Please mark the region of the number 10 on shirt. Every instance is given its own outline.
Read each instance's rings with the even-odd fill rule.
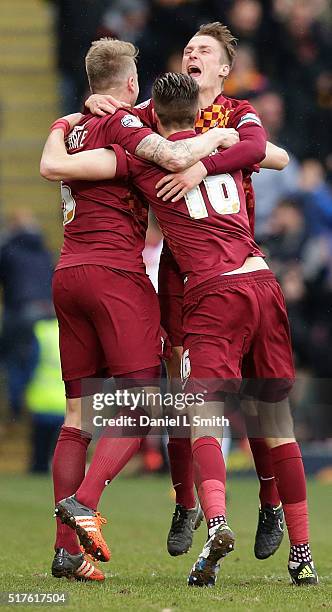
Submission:
[[[235,214],[240,211],[240,200],[235,180],[229,173],[220,175],[207,177],[203,181],[210,204],[217,213],[222,215]],[[194,219],[200,219],[208,217],[209,214],[203,196],[202,190],[200,185],[190,191],[185,195],[185,199],[190,217]]]

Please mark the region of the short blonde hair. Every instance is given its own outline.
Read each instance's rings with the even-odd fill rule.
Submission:
[[[110,87],[115,87],[119,85],[127,75],[138,55],[138,51],[134,45],[128,42],[110,38],[103,38],[93,42],[85,58],[86,70],[90,86],[92,92],[104,91]]]
[[[231,68],[235,60],[236,52],[237,40],[232,34],[230,30],[224,25],[220,22],[215,22],[201,25],[195,36],[203,35],[212,37],[219,42],[225,53],[230,66]]]

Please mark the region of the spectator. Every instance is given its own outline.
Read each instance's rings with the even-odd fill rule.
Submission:
[[[37,365],[26,391],[26,402],[32,416],[31,440],[32,444],[32,451],[30,469],[33,473],[47,473],[49,469],[49,463],[53,452],[58,430],[63,423],[65,410],[65,394],[61,375],[58,326],[54,313],[50,313],[50,318],[38,321],[34,326],[34,333],[37,341],[38,351],[38,360]]]
[[[307,214],[301,192],[291,198],[285,199],[278,203],[272,214],[269,231],[269,236],[264,243],[264,247],[268,256],[270,265],[279,279],[286,299],[291,325],[293,343],[298,365],[306,368],[310,368],[319,376],[329,376],[332,372],[332,361],[328,354],[332,335],[331,313],[332,299],[331,287],[329,283],[331,263],[330,250],[331,239],[322,233],[318,238],[316,230],[312,231],[311,222]]]
[[[76,0],[52,0],[55,6],[56,14],[55,24],[57,47],[57,62],[60,75],[60,98],[63,115],[75,112],[81,107],[83,99],[88,89],[88,85],[85,72],[84,57],[92,41],[97,38],[97,32],[108,4],[108,0],[80,0],[79,4]]]
[[[246,44],[253,48],[256,53],[259,69],[264,73],[268,71],[271,49],[276,43],[269,1],[261,2],[257,0],[236,0],[230,4],[227,14],[226,22],[230,27],[233,33],[238,39],[240,44]]]
[[[257,66],[253,48],[248,45],[244,45],[240,44],[238,48],[235,64],[230,74],[225,83],[225,94],[231,97],[244,99],[258,94],[266,89],[268,85],[268,78],[260,72]]]
[[[104,36],[113,36],[136,44],[140,34],[146,23],[148,16],[148,4],[147,0],[115,0],[109,7],[104,16],[102,21],[100,34]]]
[[[284,94],[287,111],[286,121],[294,153],[301,159],[312,156],[324,159],[330,148],[330,140],[326,126],[322,125],[326,113],[317,113],[317,106],[319,99],[325,99],[325,95],[320,98],[318,93],[326,90],[326,84],[330,82],[331,68],[331,36],[327,27],[318,19],[326,3],[322,2],[308,2],[304,0],[293,0],[288,7],[275,5],[275,14],[277,18],[276,29],[278,33],[278,45],[270,51],[272,75],[281,86]],[[328,123],[331,127],[331,117]]]
[[[260,38],[261,30],[263,23],[263,8],[262,3],[257,0],[236,0],[232,2],[228,11],[227,18],[231,29],[234,35],[238,37],[241,43],[258,44],[258,39]]]
[[[51,309],[51,292],[52,258],[44,243],[42,235],[38,226],[29,211],[21,210],[13,214],[7,234],[3,237],[0,249],[0,281],[3,292],[3,304],[1,349],[0,354],[6,370],[7,376],[9,401],[12,418],[16,419],[20,417],[24,404],[24,392],[34,370],[37,360],[37,346],[33,331],[33,323]]]
[[[295,157],[290,154],[290,161],[288,165],[281,173],[274,170],[263,169],[258,173],[253,173],[253,181],[256,197],[256,238],[261,241],[268,231],[269,220],[277,203],[283,198],[289,194],[295,191],[298,180],[299,170],[299,165]],[[268,135],[269,140],[280,146],[286,146],[288,152],[291,145],[288,140],[287,131],[284,126],[284,104],[281,95],[275,91],[268,90],[253,100],[253,102],[261,118]]]
[[[268,256],[270,265],[280,281],[286,300],[292,331],[293,348],[296,356],[297,366],[306,367],[311,359],[308,351],[307,334],[308,321],[307,316],[307,300],[308,294],[301,262],[305,259],[309,236],[308,229],[306,225],[306,220],[300,205],[296,199],[284,199],[279,202],[272,213],[269,230],[269,238],[265,241],[264,246]]]
[[[328,233],[332,237],[332,192],[326,181],[324,169],[322,165],[318,160],[313,159],[309,159],[302,163],[301,171],[299,176],[298,187],[300,194],[302,194],[304,210],[307,218],[307,223],[310,229],[312,235],[319,235]]]

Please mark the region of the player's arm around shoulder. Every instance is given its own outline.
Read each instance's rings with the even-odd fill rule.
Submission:
[[[109,180],[116,177],[117,159],[114,151],[103,149],[98,149],[89,151],[85,151],[72,155],[65,152],[56,155],[54,147],[61,143],[62,135],[57,135],[54,131],[46,144],[52,147],[50,154],[43,154],[40,165],[40,173],[42,177],[50,181],[58,181],[79,180],[92,181]]]
[[[209,174],[203,162],[200,161],[195,164],[184,171],[175,173],[169,174],[164,177],[157,183],[156,187],[158,191],[157,196],[165,201],[172,200],[172,202],[177,202],[190,191],[199,185],[204,178]],[[237,131],[232,128],[218,128],[220,132],[220,135],[223,140],[219,146],[224,149],[228,148],[239,142],[239,136]],[[213,152],[217,155],[219,153]]]
[[[108,142],[117,143],[130,153],[156,164],[172,172],[185,170],[213,151],[222,144],[225,137],[222,130],[215,128],[205,134],[192,138],[175,141],[170,141],[156,133],[142,122],[136,109],[125,110],[119,107],[114,114],[110,116],[109,122],[105,128],[108,138]]]
[[[254,126],[258,126],[265,137],[265,132],[258,114],[253,106],[248,101],[244,100],[238,103],[233,115],[231,115],[231,123],[239,131],[240,139],[241,141],[246,140],[256,141],[256,146],[262,144],[261,140],[261,134],[254,129]],[[260,167],[278,170],[281,170],[289,164],[289,157],[286,151],[266,140],[265,151],[265,155],[259,163]]]
[[[218,147],[221,146],[225,136],[219,128],[213,128],[204,134],[192,138],[175,141],[170,141],[155,133],[145,137],[138,145],[135,151],[136,155],[154,163],[172,172],[180,172],[185,170],[196,163],[201,159],[209,155]]]
[[[260,168],[272,169],[280,171],[284,169],[288,165],[289,161],[289,156],[286,150],[268,141],[267,140],[266,147],[266,155],[260,164]]]
[[[65,143],[65,138],[73,127],[81,120],[81,114],[74,114],[61,119],[54,123],[51,127],[51,131],[45,144],[40,163],[40,173],[42,177],[50,181],[69,180],[102,180],[114,178],[117,173],[117,157],[123,159],[124,153],[103,149],[98,149],[86,151],[70,155],[67,151]]]

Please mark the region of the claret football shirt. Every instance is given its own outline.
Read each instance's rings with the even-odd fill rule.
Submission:
[[[242,184],[242,172],[225,173],[214,176],[209,176],[177,203],[164,202],[157,197],[156,184],[166,173],[154,165],[118,149],[116,153],[118,161],[117,176],[126,176],[128,172],[134,184],[150,204],[155,214],[167,243],[180,269],[185,286],[185,292],[203,282],[219,275],[241,267],[248,256],[264,256],[253,239],[247,214],[245,196]],[[195,137],[195,131],[191,130],[173,135],[168,139],[173,140]]]
[[[108,181],[65,181],[61,187],[64,230],[64,241],[57,269],[82,264],[98,264],[135,272],[144,272],[145,268],[142,257],[148,218],[148,206],[136,196],[128,186],[125,179]],[[89,114],[84,116],[79,124],[72,131],[65,142],[70,155],[80,151],[104,147],[114,143],[133,153],[142,139],[153,133],[151,129],[144,126],[138,117],[120,108],[114,115],[101,118]]]
[[[218,126],[222,128],[233,128],[239,130],[244,127],[249,126],[258,126],[262,129],[261,122],[253,106],[246,100],[239,100],[227,97],[220,93],[210,106],[201,110],[195,125],[195,130],[197,134],[204,133],[212,127]],[[251,176],[253,168],[246,169],[242,167],[243,183],[246,199],[246,204],[248,216],[253,236],[254,234],[254,216],[255,198],[251,180]],[[153,101],[150,99],[135,107],[134,111],[145,124],[150,126],[156,131],[155,116],[153,110]],[[209,174],[218,173],[218,157],[209,158],[204,162],[208,170]],[[257,165],[254,170],[259,170]],[[257,131],[257,136],[259,135],[259,131]]]

